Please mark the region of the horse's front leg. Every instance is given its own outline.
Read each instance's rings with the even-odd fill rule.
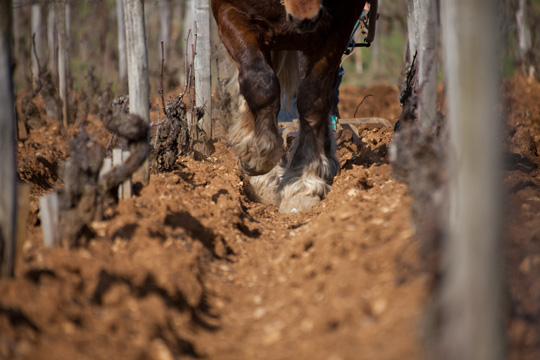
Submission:
[[[336,156],[336,149],[334,135],[330,127],[329,119],[331,107],[331,95],[337,71],[338,59],[323,57],[310,66],[298,90],[297,103],[299,113],[300,131],[293,144],[286,171],[279,188],[281,200],[279,212],[287,212],[307,210],[319,202],[328,192],[333,179],[339,170],[339,162]]]
[[[221,11],[217,17],[221,39],[237,65],[239,72],[238,81],[241,95],[245,101],[245,106],[241,106],[241,114],[236,118],[230,132],[230,140],[238,158],[241,169],[250,176],[261,175],[270,171],[278,162],[284,153],[283,142],[279,134],[277,119],[280,107],[280,87],[278,78],[270,65],[270,55],[261,50],[259,39],[245,15],[231,8]]]
[[[230,139],[233,145],[241,167],[244,172],[251,176],[266,174],[275,166],[284,154],[283,141],[279,133],[277,119],[280,107],[280,98],[279,80],[261,53],[254,53],[247,56],[239,67],[239,82],[241,95],[245,101],[245,106],[241,106],[241,111],[230,130]]]

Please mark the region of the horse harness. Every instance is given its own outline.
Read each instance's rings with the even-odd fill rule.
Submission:
[[[361,16],[357,21],[350,36],[350,40],[344,52],[345,55],[348,55],[352,53],[356,47],[370,47],[372,42],[374,41],[376,29],[376,23],[378,19],[379,15],[377,11],[378,9],[378,0],[366,0],[370,5],[369,11],[363,10]],[[355,34],[360,28],[363,35],[365,34],[364,42],[358,43],[354,40]]]
[[[370,47],[370,46],[374,39],[376,30],[376,24],[379,15],[377,11],[378,7],[378,0],[368,0],[365,2],[370,4],[369,10],[363,10],[360,17],[357,21],[355,25],[351,34],[349,42],[344,52],[345,55],[348,55],[352,53],[356,47]],[[361,29],[362,34],[366,35],[364,42],[358,43],[354,39],[355,33],[360,29]],[[284,6],[285,4],[285,0],[280,0],[280,4]]]

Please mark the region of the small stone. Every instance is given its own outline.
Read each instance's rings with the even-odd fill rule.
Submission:
[[[107,223],[102,221],[94,221],[90,225],[95,232],[99,237],[105,237],[106,235],[106,229]]]
[[[387,301],[382,298],[378,298],[380,299],[375,299],[373,302],[369,303],[369,312],[373,315],[378,317],[379,316],[386,310],[387,306]]]
[[[260,319],[265,315],[267,311],[265,307],[258,307],[254,312],[253,317],[256,319]]]
[[[280,330],[276,330],[270,333],[264,337],[263,342],[265,345],[269,345],[273,344],[277,342],[281,339],[282,335]]]
[[[519,269],[522,273],[527,274],[531,271],[532,268],[539,267],[540,265],[540,255],[536,255],[532,256],[529,256],[525,257],[519,266]]]
[[[223,300],[219,299],[217,301],[216,299],[215,305],[217,309],[223,309],[225,306],[225,302]]]
[[[130,294],[130,290],[128,285],[124,283],[117,283],[112,285],[108,291],[104,293],[101,300],[104,305],[113,305],[118,304],[126,297]]]
[[[75,326],[72,322],[68,321],[66,321],[63,325],[63,330],[66,335],[72,335],[75,331]]]
[[[303,319],[300,325],[301,330],[305,332],[311,331],[313,329],[314,325],[314,323],[312,319]]]
[[[523,259],[519,266],[519,269],[522,273],[527,274],[529,273],[532,267],[532,266],[529,255]]]
[[[230,266],[223,264],[221,265],[219,265],[220,270],[227,272],[231,271],[231,270]]]
[[[174,358],[170,350],[166,344],[162,339],[158,338],[157,338],[152,341],[151,348],[151,359],[158,360],[173,360]]]
[[[347,195],[350,197],[356,197],[358,195],[359,191],[359,190],[355,188],[352,188],[347,191]]]
[[[355,214],[355,212],[340,212],[340,214],[338,216],[339,219],[342,220],[346,220],[354,216]]]

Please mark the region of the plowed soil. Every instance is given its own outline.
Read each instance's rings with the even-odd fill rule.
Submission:
[[[75,248],[46,248],[43,244],[38,198],[58,185],[60,163],[67,158],[70,138],[80,130],[74,127],[63,130],[49,119],[45,127],[30,131],[27,140],[18,143],[18,169],[22,181],[31,185],[30,208],[26,237],[14,279],[0,279],[0,359],[156,359],[195,358],[218,359],[422,359],[422,322],[427,300],[430,274],[423,272],[415,232],[411,225],[410,199],[405,185],[395,180],[386,156],[393,129],[369,126],[359,127],[360,142],[355,145],[351,131],[342,132],[337,143],[342,168],[326,198],[309,211],[293,214],[278,214],[278,207],[257,203],[249,196],[248,181],[238,168],[226,139],[217,140],[215,153],[203,162],[181,156],[173,172],[152,174],[148,186],[135,186],[135,197],[121,201],[107,220],[90,224],[95,236],[86,244]],[[517,76],[505,82],[508,151],[515,154],[504,179],[509,187],[509,239],[506,243],[509,351],[512,359],[539,359],[540,355],[540,179],[539,167],[540,127],[540,84]],[[379,86],[364,90],[346,86],[341,88],[341,116],[350,119],[365,96],[371,94],[356,112],[356,117],[383,117],[395,123],[400,113],[397,88]],[[106,147],[110,136],[97,118],[90,117],[86,130]]]

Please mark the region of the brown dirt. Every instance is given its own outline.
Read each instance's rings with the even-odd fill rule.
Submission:
[[[507,119],[506,137],[507,141],[507,148],[510,158],[508,169],[505,174],[504,181],[509,193],[506,212],[508,219],[507,233],[508,237],[505,247],[507,294],[507,301],[510,311],[508,323],[508,332],[512,347],[511,359],[540,359],[540,168],[540,82],[517,76],[504,84]]]
[[[133,198],[121,201],[109,219],[91,224],[96,237],[85,246],[72,249],[43,247],[37,198],[57,184],[59,163],[67,158],[68,141],[78,130],[69,128],[62,136],[57,125],[51,120],[45,128],[29,131],[29,139],[19,144],[18,163],[21,179],[32,186],[28,233],[14,279],[0,279],[0,359],[155,359],[192,358],[225,359],[422,359],[421,332],[429,275],[422,272],[414,230],[410,224],[410,200],[405,185],[395,180],[385,155],[393,130],[365,127],[360,129],[361,141],[357,147],[346,133],[339,139],[339,155],[342,167],[327,198],[310,210],[297,214],[278,214],[277,207],[253,202],[227,142],[218,140],[215,153],[204,162],[181,157],[175,171],[152,175],[148,186],[140,187]],[[540,181],[537,169],[540,119],[540,86],[518,77],[505,83],[509,107],[509,146],[524,159],[507,172],[506,181],[513,186],[511,238],[507,245],[510,309],[509,331],[512,359],[534,359],[540,352],[539,306],[540,302]],[[397,88],[379,87],[364,89],[342,88],[341,116],[351,118],[364,95],[372,94],[358,110],[357,117],[376,116],[395,121],[400,113]],[[110,137],[98,120],[90,116],[87,129],[105,147]]]

